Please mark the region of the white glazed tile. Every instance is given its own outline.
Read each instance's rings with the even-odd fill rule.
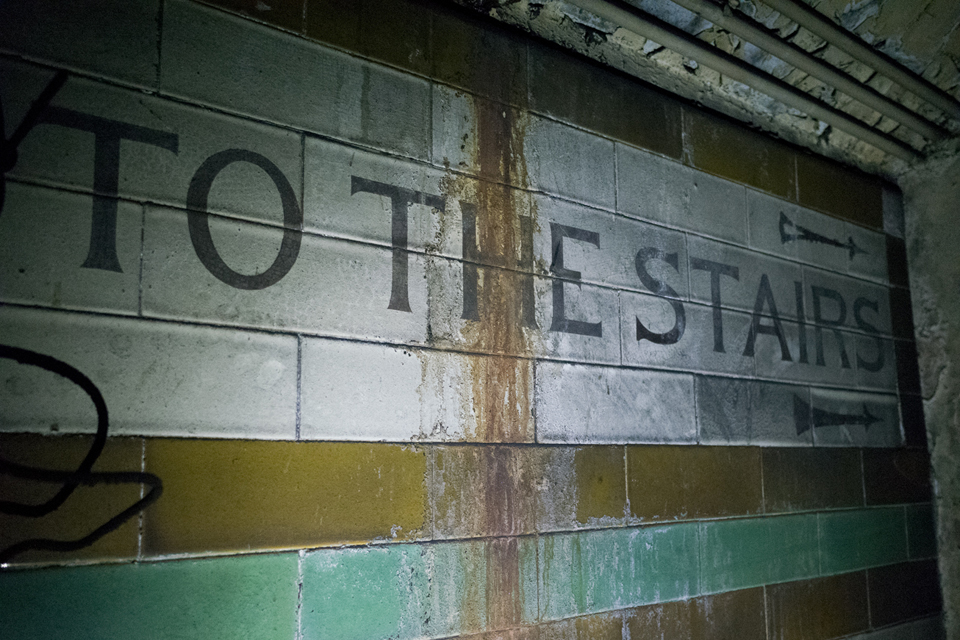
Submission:
[[[110,435],[131,435],[273,439],[294,439],[296,423],[297,345],[295,337],[124,318],[95,316],[43,310],[0,308],[0,324],[5,343],[60,359],[88,377],[103,394],[110,420]],[[45,432],[51,431],[93,433],[98,422],[92,402],[79,388],[50,372],[0,359],[0,374],[14,393],[2,395],[3,430]]]
[[[27,185],[9,181],[6,186],[6,199],[0,221],[0,298],[5,301],[61,308],[70,308],[136,314],[138,309],[142,215],[142,207],[126,202],[117,202],[116,239],[115,249],[121,272],[84,267],[90,248],[92,208],[93,197]]]
[[[537,442],[563,443],[694,443],[696,438],[693,378],[689,375],[605,367],[598,367],[550,362],[538,362],[536,369]]]
[[[684,166],[679,163],[619,143],[617,147],[618,161],[617,198],[618,210],[626,215],[736,242],[746,244],[746,192],[743,186]]]
[[[523,143],[523,151],[531,188],[589,204],[612,210],[615,202],[614,158],[613,142],[541,117],[533,117],[527,127]]]
[[[427,306],[423,256],[408,253],[403,256],[408,268],[408,300],[411,311],[390,309],[394,256],[389,249],[303,234],[299,254],[290,271],[273,285],[260,289],[239,289],[215,277],[200,260],[189,235],[187,213],[150,207],[147,212],[144,247],[143,310],[146,315],[197,320],[243,326],[290,330],[316,334],[404,342],[423,342],[426,337]],[[249,275],[265,272],[278,256],[282,233],[279,229],[210,216],[211,237],[224,262],[237,273]]]

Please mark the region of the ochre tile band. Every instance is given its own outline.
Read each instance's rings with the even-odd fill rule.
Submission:
[[[785,533],[809,532],[797,541],[797,558],[808,557],[816,574],[818,539],[821,569],[831,573],[907,559],[927,556],[934,552],[933,529],[917,473],[860,475],[861,455],[870,457],[868,468],[912,469],[903,460],[912,460],[904,450],[672,446],[535,446],[443,445],[152,438],[111,438],[97,469],[140,472],[141,467],[163,480],[163,496],[143,513],[142,531],[134,520],[91,547],[71,554],[29,553],[15,562],[105,559],[153,558],[184,554],[203,555],[355,544],[505,536],[706,520],[704,545],[741,541],[743,536],[757,536],[759,550],[768,536],[769,515],[794,514],[798,528],[788,526]],[[3,515],[2,538],[7,544],[38,535],[82,535],[138,499],[136,487],[104,485],[82,489],[48,520]],[[0,450],[5,458],[36,466],[69,469],[89,448],[88,436],[49,436],[0,434]],[[0,490],[9,498],[38,499],[45,487],[4,478]],[[715,567],[718,591],[751,579],[749,571],[763,570],[748,563],[743,576],[735,578],[736,565]],[[812,481],[823,468],[832,470],[832,482]],[[771,537],[771,554],[779,543]]]

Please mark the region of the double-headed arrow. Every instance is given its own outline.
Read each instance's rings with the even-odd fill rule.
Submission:
[[[793,223],[781,210],[779,220],[779,228],[782,244],[792,241],[805,241],[824,244],[831,246],[847,249],[851,260],[858,254],[866,254],[867,252],[856,245],[851,235],[846,243],[817,233],[804,227]]]
[[[798,436],[811,428],[847,425],[863,425],[867,430],[873,424],[881,421],[882,419],[870,413],[865,402],[863,406],[863,414],[838,413],[826,411],[815,407],[798,395],[794,394],[794,416]]]

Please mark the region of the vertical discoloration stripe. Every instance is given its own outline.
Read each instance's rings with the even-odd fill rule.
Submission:
[[[523,154],[524,121],[513,110],[498,104],[481,100],[474,100],[477,133],[477,164],[482,178],[477,188],[476,253],[480,261],[508,270],[533,267],[521,263],[525,253],[523,222],[520,215],[526,209],[521,202],[522,192],[511,189],[510,185],[525,187],[527,183],[526,165]],[[469,341],[472,349],[483,353],[529,355],[531,351],[530,339],[526,331],[533,315],[532,281],[514,271],[483,269],[479,275],[476,296],[478,319],[470,329]],[[523,425],[529,424],[532,399],[532,361],[493,357],[477,359],[472,366],[474,409],[478,417],[478,430],[483,440],[498,442],[523,440]]]
[[[521,623],[523,606],[520,579],[520,562],[519,541],[517,537],[493,539],[488,547],[486,560],[487,564],[486,600],[488,628],[499,629],[515,626]]]
[[[536,528],[534,504],[535,500],[533,472],[536,466],[536,448],[478,446],[459,446],[455,447],[438,447],[433,454],[433,485],[429,490],[434,520],[434,537],[440,539],[482,536],[506,536],[533,532]]]
[[[463,318],[466,322],[460,336],[469,351],[494,355],[470,357],[469,366],[471,397],[469,409],[475,419],[475,441],[500,443],[530,441],[532,433],[533,365],[532,331],[536,326],[533,304],[532,255],[533,216],[527,209],[527,194],[512,187],[527,187],[527,171],[523,154],[524,120],[508,107],[481,99],[472,100],[477,145],[474,161],[482,179],[469,189],[461,178],[449,174],[442,187],[446,196],[460,198],[463,215]],[[534,518],[533,503],[522,500],[515,482],[521,473],[515,452],[505,448],[493,448],[481,455],[477,512],[480,530],[494,535],[517,534],[527,516]],[[519,625],[524,608],[521,587],[519,541],[515,538],[493,540],[486,550],[485,620],[487,629]],[[465,589],[463,613],[477,617],[481,612],[471,612],[471,602],[477,601]],[[471,191],[471,201],[464,204],[466,191]]]
[[[462,277],[463,307],[458,343],[471,352],[491,354],[487,357],[471,357],[469,365],[471,396],[469,409],[477,421],[472,440],[483,442],[516,442],[532,440],[532,362],[524,357],[533,355],[536,324],[532,281],[534,216],[525,188],[528,182],[523,150],[526,117],[509,107],[466,95],[463,101],[470,105],[473,134],[471,165],[480,173],[481,180],[468,179],[449,172],[440,188],[449,201],[458,201],[463,216],[462,237],[463,256]],[[520,360],[503,356],[520,356]]]
[[[478,216],[476,238],[482,256],[501,256],[508,268],[517,266],[514,260],[522,255],[521,225],[514,200],[518,194],[505,185],[526,186],[526,166],[522,151],[524,130],[522,122],[514,119],[513,111],[493,103],[477,102],[481,106],[475,113],[478,125],[478,159],[481,175],[499,178],[504,185],[480,181],[478,206],[484,215]],[[494,357],[475,363],[473,382],[474,400],[480,430],[491,441],[514,441],[521,440],[522,426],[531,422],[533,363],[530,359],[510,360]],[[478,311],[480,315],[474,347],[483,352],[529,354],[530,347],[524,328],[525,313],[532,317],[533,295],[524,296],[524,278],[505,271],[478,291]],[[517,539],[498,540],[489,548],[486,604],[488,627],[495,628],[513,626],[521,620],[520,564]],[[512,505],[512,497],[506,489],[511,486],[508,468],[495,462],[495,473],[485,476],[485,519],[489,527],[498,522],[504,506]]]

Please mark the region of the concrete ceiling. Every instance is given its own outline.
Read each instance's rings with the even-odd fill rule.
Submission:
[[[507,0],[502,2],[457,0],[504,21],[532,32],[692,100],[828,156],[892,178],[904,172],[909,165],[849,135],[643,37],[596,17],[566,0]],[[952,135],[950,140],[934,144],[814,78],[668,0],[627,0],[630,4],[794,86],[873,127],[911,144],[925,156],[952,153],[957,147],[960,122],[946,118],[943,113],[764,4],[761,0],[714,0],[741,15],[757,21],[784,40],[793,43],[944,128]],[[805,2],[836,23],[955,97],[960,96],[960,0],[795,0]]]

